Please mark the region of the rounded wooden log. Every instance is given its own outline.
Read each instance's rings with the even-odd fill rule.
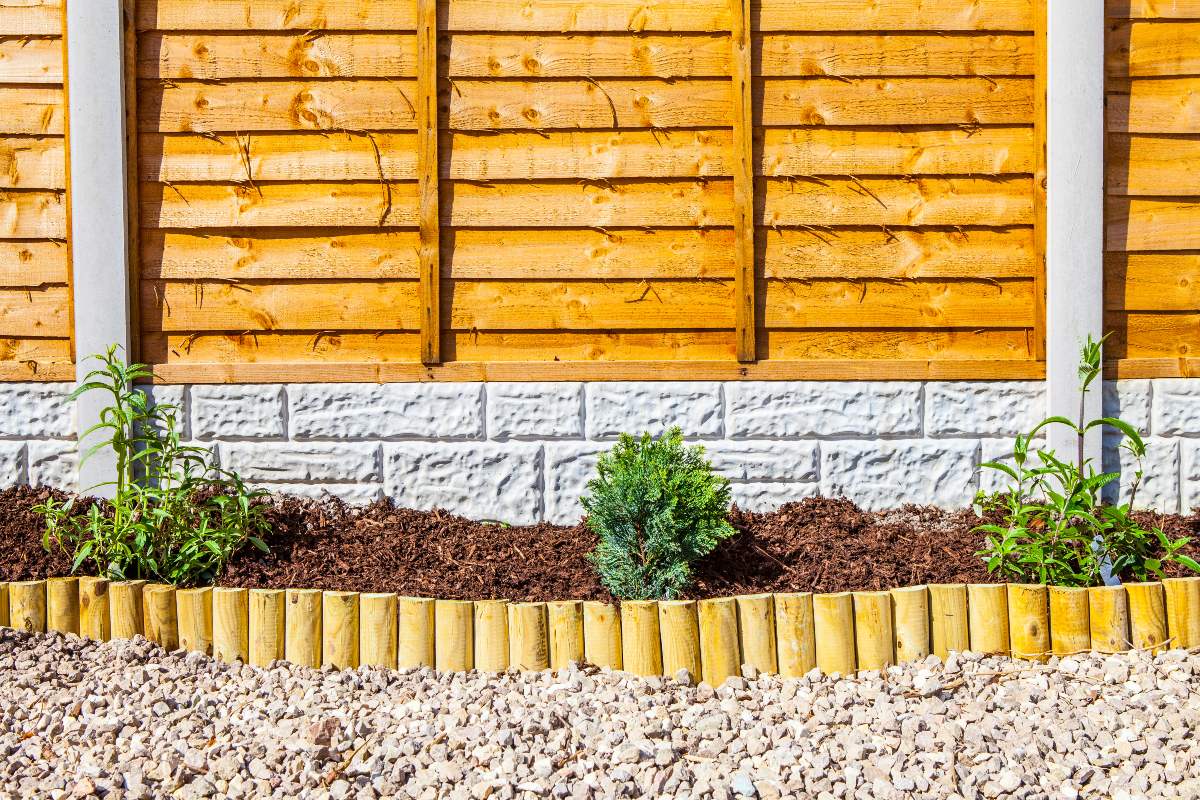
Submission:
[[[243,588],[213,588],[212,594],[213,640],[213,657],[228,663],[240,662],[249,664],[249,606],[248,591]]]
[[[701,661],[701,680],[713,687],[719,687],[730,677],[740,675],[741,659],[736,600],[732,598],[718,598],[699,601],[697,607]]]
[[[494,672],[501,672],[507,669],[510,663],[510,640],[508,600],[484,600],[474,602],[473,617],[474,652],[474,668],[481,671]]]
[[[142,615],[144,636],[149,639],[151,638],[149,632],[151,628],[150,614],[151,610],[149,602],[149,593],[157,589],[168,588],[174,589],[168,584],[153,582],[148,582],[143,584],[141,592],[142,602]],[[173,610],[175,601],[172,593],[170,602]]]
[[[79,604],[79,586],[78,578],[72,577],[49,578],[46,585],[46,626],[48,631],[79,634],[80,609]]]
[[[287,589],[285,605],[285,659],[295,664],[317,668],[322,665],[322,615],[323,593],[316,589]]]
[[[1163,581],[1170,642],[1172,648],[1191,648],[1200,647],[1200,577],[1189,577],[1185,578],[1168,578]]]
[[[702,671],[700,638],[697,614],[696,602],[688,600],[659,601],[659,623],[662,651],[663,673],[668,676],[674,676],[681,670],[686,671],[692,683],[701,680]]]
[[[428,598],[402,597],[397,600],[398,629],[397,646],[397,668],[404,669],[435,666],[435,600]]]
[[[624,601],[621,606],[622,656],[625,670],[639,676],[662,676],[662,663],[657,603],[653,601]]]
[[[769,594],[738,596],[736,602],[738,615],[741,656],[741,665],[748,665],[763,673],[776,674],[779,670],[778,664],[777,635],[774,617],[774,597]]]
[[[1008,594],[1006,584],[971,584],[967,586],[968,600],[968,623],[969,649],[974,652],[985,654],[1007,654],[1010,650],[1009,633]]]
[[[1008,584],[1009,639],[1012,656],[1019,659],[1045,660],[1051,652],[1048,591],[1046,586],[1041,584]]]
[[[178,622],[179,645],[181,649],[203,653],[208,655],[212,654],[213,619],[212,610],[212,589],[208,587],[175,590]]]
[[[176,599],[176,591],[173,587],[162,584],[147,584],[142,591],[144,613],[145,637],[155,642],[168,652],[180,649]]]
[[[890,591],[865,591],[853,593],[855,652],[856,665],[859,670],[882,670],[895,663],[893,616]]]
[[[1049,610],[1050,616],[1051,650],[1054,655],[1063,656],[1087,652],[1091,646],[1088,601],[1088,589],[1080,587],[1068,587],[1050,586],[1049,591]]]
[[[337,669],[355,669],[359,663],[359,596],[358,592],[325,591],[322,600],[322,666],[331,665]]]
[[[967,589],[965,584],[930,584],[928,588],[930,597],[930,636],[932,652],[945,661],[950,652],[961,652],[969,649],[969,639]]]
[[[896,662],[902,663],[922,660],[930,654],[929,593],[926,585],[896,589],[891,591],[893,610],[894,644]]]
[[[587,601],[583,603],[584,633],[584,658],[588,663],[617,670],[623,669],[623,656],[621,620],[618,610],[611,604],[598,601]]]
[[[142,594],[147,582],[141,580],[111,582],[108,590],[109,612],[109,631],[112,639],[130,639],[138,635],[145,635],[143,601]]]
[[[9,617],[9,607],[8,582],[0,582],[0,627],[9,627],[10,618]]]
[[[248,645],[249,663],[255,666],[265,667],[276,661],[285,659],[286,621],[286,593],[279,589],[251,589],[248,594]]]
[[[110,583],[106,578],[92,577],[80,577],[79,582],[79,614],[80,618],[79,629],[80,635],[98,641],[106,641],[110,639]]]
[[[435,656],[437,669],[443,671],[467,671],[474,667],[473,638],[473,605],[470,601],[436,600],[435,605]]]
[[[783,593],[774,595],[778,669],[780,675],[786,678],[798,678],[810,672],[816,665],[812,593]]]
[[[46,632],[47,616],[47,589],[45,580],[18,581],[9,583],[9,606],[10,626],[14,629],[34,633],[42,633]]]
[[[559,601],[547,603],[547,611],[550,641],[550,668],[556,670],[564,668],[573,663],[582,662],[584,657],[584,638],[583,605],[582,601]]]
[[[1131,640],[1134,648],[1158,652],[1162,650],[1167,640],[1167,619],[1164,594],[1162,584],[1157,582],[1125,583],[1128,600]]]
[[[360,635],[359,665],[395,669],[397,662],[397,638],[398,634],[397,595],[393,593],[362,593],[359,600]]]
[[[1102,653],[1116,653],[1128,651],[1131,647],[1129,627],[1128,601],[1126,592],[1123,586],[1101,586],[1088,588],[1090,640],[1092,649]]]
[[[853,596],[848,592],[827,594],[814,594],[813,601],[817,667],[825,674],[852,675],[856,668]]]
[[[512,667],[525,671],[541,671],[549,668],[549,638],[545,603],[515,603],[508,606],[509,645],[510,643],[509,662]]]

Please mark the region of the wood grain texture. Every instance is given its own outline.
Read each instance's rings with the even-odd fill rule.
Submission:
[[[1106,249],[1110,251],[1167,251],[1200,249],[1200,198],[1165,198],[1109,197],[1106,206]]]
[[[62,135],[64,131],[64,101],[62,88],[35,84],[25,85],[11,85],[0,85],[0,128],[4,134],[51,135]]]
[[[418,194],[419,285],[421,359],[424,364],[440,363],[441,297],[438,130],[439,124],[438,51],[438,13],[436,0],[418,0],[417,54],[418,58],[417,96],[416,105]]]
[[[1111,195],[1156,196],[1184,196],[1198,194],[1200,184],[1200,135],[1134,134],[1110,133],[1107,139],[1106,162],[1106,190]]]
[[[1106,260],[1112,267],[1105,285],[1105,309],[1112,310],[1155,312],[1169,311],[1194,312],[1200,309],[1200,275],[1193,269],[1198,257],[1190,254],[1165,253],[1161,254],[1130,254],[1116,263],[1117,259]]]
[[[33,189],[51,189],[60,190],[65,188],[65,143],[61,137],[38,136],[34,137],[10,137],[0,135],[0,188]]]
[[[68,281],[67,248],[65,242],[44,241],[0,241],[0,287],[36,287],[48,284],[64,284]]]
[[[1196,0],[1141,0],[1106,0],[1105,11],[1109,17],[1144,19],[1200,18],[1200,2]]]
[[[664,0],[648,6],[637,0],[596,0],[582,5],[572,0],[539,0],[536,14],[520,4],[499,4],[485,0],[449,0],[445,13],[447,30],[542,31],[723,31],[729,28],[729,9],[723,0]],[[414,4],[401,0],[378,0],[365,4],[356,0],[314,0],[298,6],[291,0],[212,0],[200,7],[188,0],[141,0],[137,12],[138,29],[308,30],[319,29],[369,30],[413,30],[416,26]],[[999,0],[966,4],[953,0],[930,0],[917,4],[863,0],[832,0],[815,9],[779,0],[756,2],[760,30],[975,30],[1020,31],[1032,28],[1031,0]]]
[[[0,239],[63,239],[66,235],[66,215],[64,193],[51,191],[11,191],[0,190]]]
[[[755,161],[753,153],[754,108],[753,103],[751,30],[752,26],[750,0],[731,0],[731,34],[732,112],[730,118],[733,128],[732,137],[734,274],[734,321],[738,361],[748,362],[756,359],[757,299],[756,262],[756,222]]]
[[[23,39],[0,39],[0,83],[29,84],[61,84],[63,76],[63,46],[61,38]],[[0,35],[11,36],[8,30],[0,28]]]
[[[1105,56],[1107,76],[1116,78],[1137,77],[1167,77],[1200,74],[1200,48],[1195,47],[1200,35],[1200,21],[1123,20],[1111,20],[1107,30]]]
[[[1200,76],[1170,78],[1110,79],[1107,86],[1107,131],[1117,133],[1200,133]]]
[[[0,31],[6,36],[60,36],[63,31],[63,0],[0,0]]]
[[[760,79],[757,83],[756,100],[761,124],[769,126],[813,125],[874,125],[997,124],[1029,123],[1033,116],[1033,82],[1031,78],[1001,78],[965,77],[943,78],[853,78],[815,77],[803,79]]]
[[[443,132],[439,138],[440,178],[480,181],[499,180],[714,177],[731,176],[732,131],[719,129],[659,130],[504,132]],[[198,134],[140,134],[140,179],[167,182],[416,180],[415,133],[378,133],[310,132],[203,136]],[[780,177],[814,175],[993,175],[1031,173],[1033,166],[1033,130],[1027,126],[1003,126],[972,129],[906,128],[902,130],[819,128],[755,130],[757,173]],[[52,173],[53,163],[33,170],[28,179]]]
[[[355,77],[412,78],[418,74],[415,38],[371,32],[233,33],[152,31],[139,38],[138,78],[197,79]],[[731,73],[726,34],[520,34],[449,33],[438,48],[450,78],[625,77],[722,77]],[[1031,75],[1035,69],[1032,37],[989,33],[960,35],[863,34],[764,34],[752,33],[761,76],[902,76]],[[21,54],[30,64],[22,74],[34,75],[39,65],[32,54]],[[48,52],[39,59],[48,63],[55,54]]]
[[[63,286],[51,286],[43,288],[0,288],[0,336],[18,338],[69,338],[71,334],[70,307],[70,290]]]

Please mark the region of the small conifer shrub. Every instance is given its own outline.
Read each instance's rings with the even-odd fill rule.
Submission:
[[[599,458],[596,477],[587,484],[588,494],[582,500],[588,524],[600,541],[590,557],[604,585],[617,597],[624,600],[676,599],[691,583],[691,565],[736,532],[726,519],[730,503],[729,481],[713,472],[701,446],[684,446],[681,430],[674,428],[658,440],[645,433],[638,439],[624,433],[614,448]]]

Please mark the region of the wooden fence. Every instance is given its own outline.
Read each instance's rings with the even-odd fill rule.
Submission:
[[[1033,378],[1041,374],[1041,204],[1040,6],[1030,0],[892,0],[883,4],[723,0],[646,5],[636,0],[505,2],[396,0],[356,3],[140,0],[136,16],[137,109],[140,185],[142,354],[167,381],[514,377],[759,376],[913,377],[920,374]]]
[[[133,204],[141,211],[132,281],[140,306],[136,352],[166,381],[665,377],[1038,378],[1044,373],[1043,209],[1045,0],[840,0],[826,4],[779,0],[570,1],[337,0],[127,0]],[[1109,0],[1106,307],[1111,373],[1127,378],[1195,374],[1200,335],[1198,264],[1200,130],[1191,85],[1200,78],[1196,3]],[[61,380],[73,377],[61,0],[0,0],[0,380]]]
[[[138,581],[112,583],[94,577],[0,584],[0,623],[23,631],[76,633],[98,640],[144,635],[169,650],[181,648],[262,666],[281,659],[308,666],[411,668],[430,665],[440,670],[557,669],[581,660],[646,676],[677,674],[680,670],[716,686],[748,664],[761,672],[796,678],[813,670],[843,674],[967,650],[1036,659],[1095,650],[1103,653],[1200,646],[1200,577],[1084,589],[1015,584],[918,586],[878,592],[768,594],[697,601],[626,602],[619,608],[600,602],[509,603],[503,600],[453,601],[380,594],[310,590],[180,589]]]
[[[72,326],[67,239],[64,65],[61,6],[58,2],[21,2],[0,0],[0,380],[64,380],[73,376]]]
[[[1107,48],[1107,213],[1105,278],[1106,327],[1119,333],[1108,349],[1120,376],[1137,377],[1200,376],[1200,199],[1200,42],[1200,4],[1193,2],[1167,3],[1108,0],[1109,26]]]

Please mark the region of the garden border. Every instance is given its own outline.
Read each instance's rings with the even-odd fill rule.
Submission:
[[[1040,660],[1092,650],[1104,653],[1200,647],[1200,576],[1093,588],[1048,587],[1040,584],[944,584],[859,592],[766,594],[700,600],[626,601],[620,607],[597,601],[514,603],[504,600],[461,601],[310,589],[175,588],[164,584],[71,577],[0,584],[0,624],[29,632],[59,631],[101,640],[142,635],[166,648],[199,651],[225,661],[265,666],[278,659],[312,667],[354,668],[363,664],[400,669],[427,666],[446,671],[554,670],[580,660],[644,676],[675,675],[681,670],[716,687],[748,665],[761,672],[797,678],[816,668],[826,674],[846,674],[966,650]]]

